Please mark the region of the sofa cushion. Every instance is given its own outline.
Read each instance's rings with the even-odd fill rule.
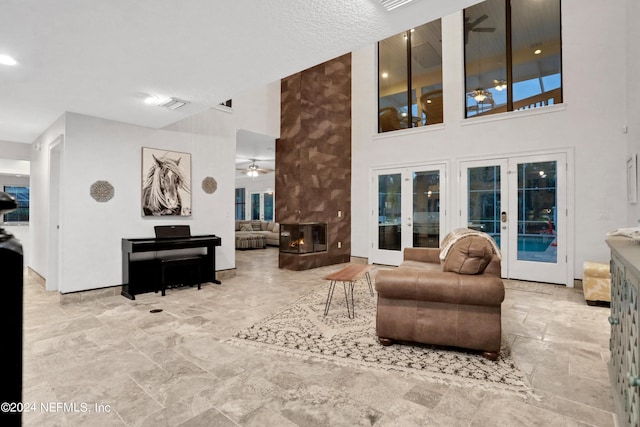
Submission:
[[[261,231],[261,225],[262,221],[258,220],[251,220],[250,223],[253,230],[254,231]]]
[[[441,271],[441,267],[440,263],[431,263],[413,260],[404,260],[400,265],[401,268],[416,268],[424,270]]]
[[[243,224],[239,227],[241,228],[237,231],[246,231],[250,232],[253,231],[251,224]]]
[[[273,227],[271,231],[279,235],[280,231],[280,227],[279,223],[273,223]]]
[[[491,260],[494,254],[492,245],[484,238],[476,235],[469,235],[456,242],[449,250],[445,259],[442,264],[442,271],[447,272],[454,272],[460,274],[482,274]]]
[[[260,230],[263,231],[270,231],[269,228],[269,226],[270,222],[268,222],[264,221],[260,223]]]

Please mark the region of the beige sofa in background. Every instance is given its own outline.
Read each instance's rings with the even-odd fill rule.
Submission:
[[[266,241],[266,245],[271,246],[279,246],[279,224],[276,222],[271,222],[256,220],[236,220],[235,225],[235,230],[236,236],[251,235],[251,234],[264,236]]]

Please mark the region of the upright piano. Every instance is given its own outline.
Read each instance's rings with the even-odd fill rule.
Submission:
[[[215,263],[215,246],[221,246],[221,238],[215,235],[191,235],[187,226],[156,226],[156,238],[122,238],[122,268],[123,286],[121,294],[130,299],[134,300],[136,294],[162,291],[163,296],[166,288],[185,285],[198,285],[198,290],[201,283],[210,283],[221,284],[216,278]]]

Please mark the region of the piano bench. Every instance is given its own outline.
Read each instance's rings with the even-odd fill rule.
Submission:
[[[201,277],[201,267],[204,256],[196,256],[180,256],[159,258],[161,276],[161,295],[165,297],[165,290],[169,287],[183,286],[188,285],[192,286],[197,284],[199,291],[201,287],[200,279]]]

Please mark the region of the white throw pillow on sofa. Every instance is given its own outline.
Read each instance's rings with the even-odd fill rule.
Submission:
[[[250,232],[254,230],[250,224],[244,224],[240,226],[240,231],[246,231]]]

